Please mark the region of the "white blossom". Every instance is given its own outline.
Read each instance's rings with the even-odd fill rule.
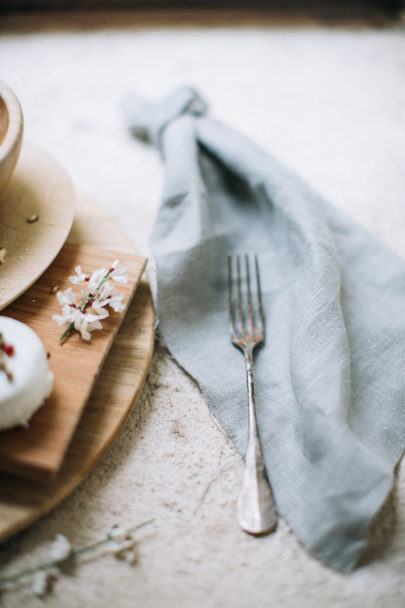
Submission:
[[[62,311],[62,315],[53,315],[52,319],[59,325],[74,323],[76,316],[81,314],[80,309],[75,309],[68,305],[64,305]]]
[[[51,568],[53,569],[39,570],[35,575],[33,581],[32,590],[35,596],[42,598],[47,594],[52,591],[54,584],[58,579],[59,571],[55,568]]]
[[[131,536],[127,536],[122,542],[118,542],[112,539],[111,545],[112,553],[117,557],[121,559],[125,559],[129,563],[133,563],[135,560],[136,548],[135,550],[136,540]]]
[[[109,304],[110,300],[110,298],[109,298],[105,300],[94,300],[92,303],[92,309],[94,313],[103,318],[108,317],[109,315],[108,310],[107,312],[106,308]]]
[[[125,561],[131,565],[132,565],[137,561],[138,557],[138,553],[135,546],[133,548],[126,551],[125,550],[124,557]]]
[[[112,285],[109,281],[106,281],[96,292],[94,300],[92,302],[92,306],[93,310],[99,314],[104,309],[109,305],[111,298],[115,293],[114,289]]]
[[[56,561],[63,561],[71,557],[73,550],[72,546],[69,540],[62,534],[58,533],[51,547],[51,557]]]
[[[97,295],[99,300],[105,300],[115,293],[114,287],[112,283],[109,281],[105,281],[99,290],[97,290]]]
[[[123,312],[125,308],[123,301],[125,297],[125,293],[118,293],[110,282],[104,283],[99,292],[99,295],[92,305],[93,309],[97,310],[103,307],[109,306],[116,312]]]
[[[77,306],[76,297],[72,289],[73,288],[69,288],[63,292],[59,291],[58,291],[56,295],[59,302],[62,306],[66,305],[73,306],[71,305]]]
[[[117,260],[113,263],[112,268],[115,270],[113,270],[110,275],[111,278],[118,283],[122,284],[126,284],[128,281],[128,272],[126,268],[118,268],[119,261]]]
[[[118,558],[127,561],[127,563],[132,564],[137,560],[137,555],[136,546],[137,542],[134,534],[116,525],[111,527],[108,535],[111,541],[110,544],[111,552]]]
[[[124,301],[125,293],[120,293],[116,291],[110,279],[122,284],[127,283],[128,275],[126,268],[118,268],[119,261],[115,260],[109,270],[103,267],[94,271],[90,277],[82,271],[81,265],[75,268],[76,275],[68,277],[72,284],[87,283],[87,289],[81,289],[81,302],[77,303],[75,295],[71,287],[62,292],[57,292],[57,298],[62,307],[62,315],[53,315],[53,320],[60,325],[67,324],[67,328],[60,338],[60,342],[64,341],[74,329],[80,332],[82,338],[88,342],[91,338],[91,332],[97,329],[102,329],[101,321],[109,316],[108,306],[116,312],[123,312],[125,308]]]
[[[102,329],[102,325],[99,319],[104,319],[109,315],[107,310],[104,315],[99,314],[95,314],[78,311],[80,313],[75,316],[74,325],[75,329],[80,332],[82,339],[89,341],[91,338],[91,332],[97,329]]]
[[[122,312],[125,310],[125,306],[123,302],[125,295],[124,293],[120,293],[122,294],[117,294],[111,297],[108,304],[115,312]]]
[[[89,282],[89,291],[92,293],[97,290],[97,289],[107,274],[107,272],[108,272],[106,268],[102,267],[102,268],[95,270],[92,275]]]
[[[45,562],[10,576],[0,577],[0,592],[14,589],[14,585],[28,576],[31,578],[31,588],[34,595],[41,599],[51,592],[55,584],[63,574],[62,564],[69,559],[75,559],[78,567],[81,563],[80,556],[90,553],[90,559],[96,559],[107,553],[112,554],[129,564],[134,564],[137,559],[137,530],[146,525],[152,523],[153,519],[129,529],[124,529],[117,525],[111,527],[107,536],[98,541],[79,548],[73,549],[68,539],[63,534],[58,534],[51,547],[51,559]],[[107,550],[100,554],[98,550],[103,544]]]
[[[126,530],[116,524],[112,526],[111,527],[108,533],[108,537],[112,539],[118,543],[120,543],[124,541],[128,534]]]
[[[79,265],[75,267],[75,269],[76,275],[73,275],[69,277],[70,282],[71,282],[76,285],[79,284],[84,281],[88,281],[89,279],[88,275],[82,271],[81,266]]]

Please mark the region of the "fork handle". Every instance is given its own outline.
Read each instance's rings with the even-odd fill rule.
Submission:
[[[277,512],[273,495],[266,473],[261,445],[258,432],[255,406],[253,372],[253,348],[244,350],[247,378],[248,400],[248,440],[243,480],[241,489],[238,499],[238,521],[240,526],[244,531],[254,535],[269,533],[277,527]]]

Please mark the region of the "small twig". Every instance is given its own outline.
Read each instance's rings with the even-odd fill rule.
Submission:
[[[28,568],[12,575],[0,578],[0,590],[9,584],[36,573],[39,571],[47,570],[61,565],[61,559],[54,559],[30,568]],[[69,561],[74,558],[93,551],[101,546],[111,542],[112,538],[109,536],[86,546],[74,549],[68,559],[63,561]],[[127,530],[126,532],[130,534],[153,522],[155,519],[150,519]]]

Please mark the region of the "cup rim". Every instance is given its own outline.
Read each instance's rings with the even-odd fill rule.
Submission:
[[[12,153],[21,145],[23,130],[23,115],[21,106],[16,95],[4,81],[0,80],[0,96],[6,106],[8,114],[8,126],[4,138],[0,144],[0,163],[5,162]]]

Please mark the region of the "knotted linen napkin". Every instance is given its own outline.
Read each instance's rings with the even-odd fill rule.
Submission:
[[[279,512],[308,549],[323,562],[343,571],[351,571],[364,550],[366,529],[388,495],[393,483],[393,469],[405,446],[405,262],[312,190],[309,186],[248,139],[205,116],[206,105],[194,90],[186,88],[175,91],[158,105],[149,104],[132,95],[126,101],[127,118],[134,133],[157,144],[166,163],[166,181],[160,210],[151,236],[151,246],[156,265],[156,307],[161,335],[175,359],[198,383],[212,411],[241,454],[245,453],[247,438],[247,401],[243,357],[232,345],[228,334],[226,262],[228,252],[257,252],[259,256],[266,323],[266,343],[255,355],[255,379],[258,422],[266,465]]]

